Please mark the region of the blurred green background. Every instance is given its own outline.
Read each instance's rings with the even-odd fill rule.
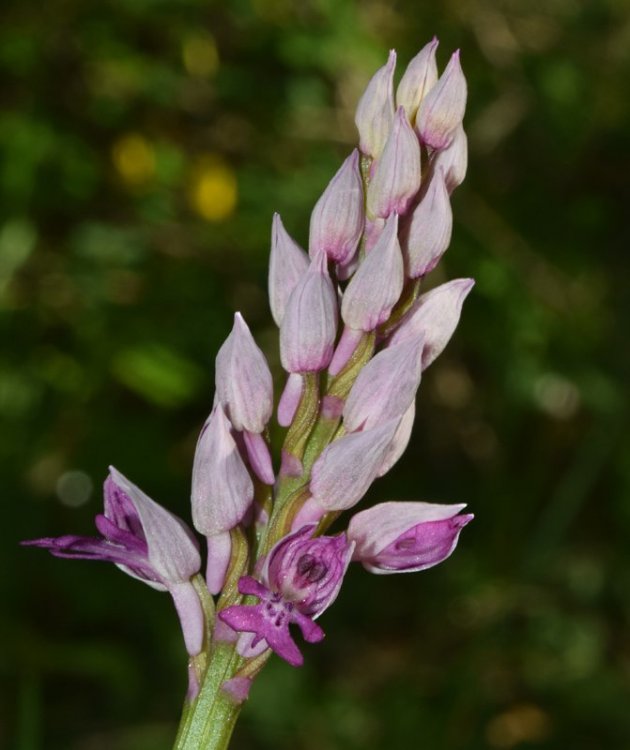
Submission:
[[[0,10],[0,325],[4,339],[0,368],[2,508],[0,651],[0,747],[18,750],[162,750],[172,743],[186,680],[183,647],[170,600],[105,565],[62,561],[17,545],[19,539],[67,533],[90,534],[107,465],[112,462],[155,498],[187,518],[191,452],[213,398],[213,357],[230,328],[233,309],[242,309],[279,376],[275,332],[266,303],[266,267],[272,211],[279,210],[288,229],[305,245],[311,207],[356,139],[352,114],[364,85],[395,46],[401,66],[436,33],[441,68],[459,46],[470,89],[466,123],[471,149],[468,180],[454,194],[456,225],[452,246],[430,283],[467,275],[478,279],[455,339],[424,379],[413,443],[396,469],[373,489],[369,499],[421,499],[469,503],[477,518],[446,565],[416,576],[378,577],[353,569],[335,607],[322,618],[328,639],[307,651],[307,665],[299,671],[273,659],[254,688],[234,739],[234,748],[325,750],[622,749],[630,747],[630,472],[626,398],[629,369],[630,6],[621,0],[452,0],[440,3],[334,0],[131,0],[8,2]]]

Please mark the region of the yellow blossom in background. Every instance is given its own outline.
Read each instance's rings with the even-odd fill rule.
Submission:
[[[234,212],[237,202],[237,182],[235,172],[217,157],[203,157],[193,173],[189,196],[192,207],[201,217],[210,222],[219,222],[227,218]]]
[[[219,60],[218,51],[214,39],[209,34],[189,36],[184,40],[182,50],[182,56],[185,69],[191,75],[199,77],[211,77],[217,72],[219,65]]]
[[[140,134],[131,133],[123,136],[114,143],[112,149],[112,157],[115,168],[123,181],[133,186],[141,185],[151,180],[155,176],[156,162],[155,153],[152,144]]]

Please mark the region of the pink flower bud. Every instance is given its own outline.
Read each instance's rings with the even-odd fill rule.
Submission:
[[[421,337],[396,346],[389,347],[378,353],[363,367],[351,389],[343,411],[344,428],[350,433],[361,429],[368,430],[386,421],[395,419],[399,421],[413,400],[420,383],[422,368],[422,353],[424,344]]]
[[[436,52],[439,42],[435,36],[409,63],[397,88],[396,97],[397,106],[403,106],[410,121],[413,125],[419,105],[422,100],[438,80],[438,74],[436,62]]]
[[[427,94],[421,103],[417,114],[416,127],[420,135],[421,140],[428,146],[434,149],[439,150],[447,147],[451,142],[457,127],[462,124],[466,105],[467,90],[466,81],[460,65],[460,54],[458,49],[452,56],[443,74]]]
[[[275,213],[273,217],[271,251],[269,265],[269,278],[268,282],[270,306],[275,323],[280,326],[289,297],[294,288],[307,271],[309,263],[308,256],[290,236],[283,225],[279,214]]]
[[[456,130],[451,144],[445,149],[441,151],[435,152],[431,165],[433,172],[442,169],[444,174],[445,182],[449,194],[464,181],[466,175],[468,162],[468,141],[463,126],[460,125]]]
[[[392,420],[379,427],[343,436],[326,447],[313,466],[311,475],[310,490],[314,500],[320,504],[326,511],[337,511],[352,507],[361,499],[377,475],[389,445],[396,431],[399,420]]]
[[[443,351],[455,330],[460,318],[463,303],[475,283],[473,279],[462,278],[450,281],[431,290],[420,297],[391,337],[387,347],[397,345],[422,338],[424,342],[422,353],[422,370],[426,369]]]
[[[421,181],[420,158],[420,143],[408,120],[403,107],[399,107],[394,119],[394,123],[380,158],[376,161],[372,177],[367,190],[367,212],[373,217],[386,218],[394,212],[404,214],[410,202],[419,190]]]
[[[326,368],[331,360],[336,336],[338,311],[336,293],[328,273],[326,253],[320,252],[311,262],[308,271],[292,292],[287,305],[280,330],[280,349],[282,366],[289,372],[294,373],[314,372]]]
[[[429,273],[437,264],[448,247],[452,232],[452,211],[442,169],[438,168],[433,174],[419,202],[401,232],[401,243],[406,262],[407,275],[411,278],[419,278]]]
[[[408,445],[411,435],[415,418],[415,400],[413,400],[401,420],[386,453],[385,457],[377,476],[382,477],[389,471],[402,456]]]
[[[466,505],[442,505],[419,502],[389,502],[374,506],[353,516],[348,527],[348,537],[356,543],[353,560],[361,562],[368,571],[378,574],[420,571],[431,567],[448,558],[455,548],[462,528],[473,519],[473,514],[457,515]]]
[[[216,386],[218,398],[235,428],[240,431],[245,430],[256,433],[263,431],[271,416],[273,409],[273,388],[272,377],[265,356],[256,344],[248,327],[240,313],[236,313],[232,331],[218,352],[216,359]]]
[[[281,395],[278,407],[277,419],[279,424],[284,427],[288,427],[292,422],[301,400],[304,388],[304,383],[302,375],[295,373],[290,373],[287,380],[285,387]]]
[[[382,151],[393,123],[394,113],[393,77],[396,64],[396,52],[391,49],[386,65],[379,69],[371,79],[359,102],[355,117],[360,139],[360,148],[363,153],[374,158],[378,158]]]
[[[207,537],[231,530],[241,521],[251,506],[254,492],[253,483],[230,430],[230,424],[220,404],[217,404],[203,427],[197,445],[193,464],[191,501],[193,522],[196,529]]]
[[[364,206],[363,189],[359,166],[359,155],[356,148],[345,161],[330,182],[316,204],[311,215],[309,238],[309,254],[312,259],[322,251],[333,261],[340,264],[348,264],[355,254],[363,230],[364,218]]]
[[[387,221],[386,226],[376,244],[364,259],[345,290],[342,301],[341,314],[345,323],[352,328],[367,331],[372,331],[388,318],[402,291],[404,280],[403,258],[397,236],[398,222],[398,215],[393,213]]]

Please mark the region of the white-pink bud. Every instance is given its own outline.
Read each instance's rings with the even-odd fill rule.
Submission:
[[[468,163],[468,143],[466,134],[461,124],[456,130],[451,143],[446,149],[436,152],[431,162],[431,166],[434,171],[442,169],[444,174],[445,182],[449,194],[462,183],[466,175]]]
[[[367,190],[367,212],[372,217],[386,218],[394,212],[403,214],[418,191],[421,183],[420,145],[417,137],[408,120],[403,107],[399,107],[396,113],[393,126],[380,157],[376,162],[371,180]]]
[[[236,312],[232,331],[218,352],[216,359],[216,388],[218,398],[235,428],[240,431],[245,430],[256,433],[263,431],[271,416],[273,409],[273,385],[271,373],[264,354],[256,344],[248,327],[241,314]]]
[[[344,292],[341,308],[341,314],[344,321],[351,328],[366,331],[372,331],[388,318],[402,291],[404,280],[403,258],[397,236],[398,222],[398,215],[393,213],[388,220],[385,227],[376,244],[363,260]]]
[[[327,367],[332,357],[337,329],[338,310],[337,295],[328,273],[326,253],[321,252],[312,260],[307,272],[294,289],[289,299],[280,330],[280,350],[282,366],[290,373],[316,372]]]
[[[280,326],[288,300],[292,291],[308,269],[309,261],[307,254],[302,249],[290,236],[284,227],[279,214],[275,213],[273,217],[272,230],[271,250],[269,264],[269,277],[268,282],[270,306],[273,318],[277,325]]]
[[[459,49],[452,56],[443,74],[421,102],[417,115],[416,126],[422,142],[431,148],[438,150],[446,148],[451,142],[457,127],[462,123],[465,111],[467,94],[466,81],[460,63]]]
[[[386,421],[394,419],[400,420],[414,398],[421,380],[423,342],[420,337],[397,346],[388,347],[374,356],[361,370],[351,389],[343,411],[344,428],[349,432],[364,429],[370,429]]]
[[[394,113],[393,77],[396,64],[396,50],[391,50],[386,64],[374,74],[360,100],[356,111],[355,120],[359,134],[361,152],[373,158],[378,158],[382,151],[393,123]]]
[[[442,169],[438,168],[431,176],[430,180],[423,192],[421,199],[401,231],[401,244],[406,264],[406,273],[411,278],[419,278],[429,273],[437,264],[448,247],[451,239],[453,222],[452,211]]]
[[[388,346],[395,346],[422,338],[424,342],[422,353],[422,369],[426,369],[443,351],[455,330],[460,318],[463,303],[475,283],[473,279],[463,278],[450,281],[431,290],[420,297],[391,337]]]
[[[312,259],[322,251],[333,261],[340,264],[348,264],[355,254],[363,230],[364,220],[364,205],[363,188],[359,166],[359,155],[356,148],[345,161],[330,182],[316,204],[311,215],[309,238],[309,254]]]
[[[423,99],[437,81],[438,75],[436,60],[436,52],[439,42],[435,36],[409,63],[399,83],[396,94],[396,106],[403,106],[411,123],[414,123],[419,105]]]

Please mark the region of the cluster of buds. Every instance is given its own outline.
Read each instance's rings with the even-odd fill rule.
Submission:
[[[96,518],[98,538],[68,536],[27,541],[58,556],[106,560],[173,597],[191,659],[189,698],[194,699],[211,665],[215,648],[230,647],[235,656],[220,685],[235,703],[244,700],[252,680],[272,651],[296,667],[304,659],[288,627],[295,623],[308,643],[320,641],[325,633],[315,621],[336,599],[349,564],[355,561],[377,575],[424,570],[446,559],[456,546],[461,529],[472,519],[461,504],[445,505],[422,502],[385,502],[354,514],[344,531],[329,531],[341,513],[357,505],[374,481],[391,469],[406,448],[414,423],[416,394],[424,370],[439,356],[455,331],[472,279],[457,279],[420,293],[424,277],[437,265],[449,244],[452,227],[450,195],[465,177],[467,156],[463,120],[467,88],[456,51],[439,77],[435,57],[438,43],[435,38],[410,62],[394,94],[395,51],[370,81],[356,111],[359,146],[347,157],[312,211],[307,253],[289,236],[278,214],[272,219],[269,294],[272,315],[280,330],[280,361],[288,376],[275,413],[279,424],[288,429],[275,467],[268,432],[274,409],[273,378],[265,358],[240,313],[216,358],[216,392],[213,408],[199,436],[192,473],[192,517],[195,530],[206,539],[207,557],[204,577],[198,542],[192,530],[112,468],[105,484],[105,512]]]

